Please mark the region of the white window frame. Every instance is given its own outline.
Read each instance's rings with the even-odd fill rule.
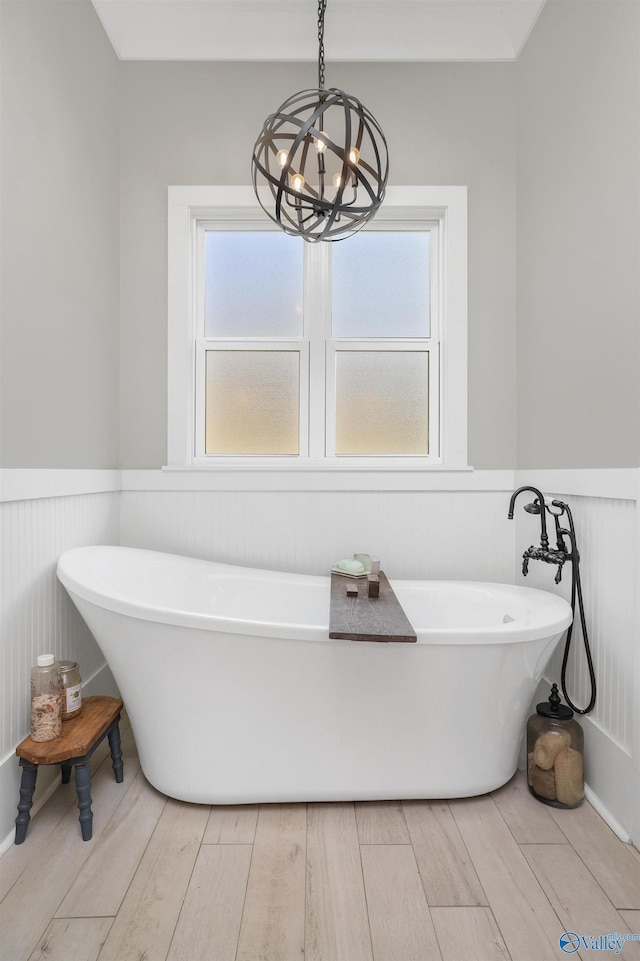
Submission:
[[[191,187],[171,186],[168,195],[168,469],[259,471],[263,472],[356,471],[402,473],[438,469],[469,469],[467,463],[467,204],[466,187],[389,187],[384,203],[370,229],[388,229],[417,222],[437,221],[439,238],[437,292],[439,303],[435,315],[440,318],[439,357],[430,343],[398,340],[398,348],[430,349],[430,402],[435,391],[439,392],[438,454],[425,457],[324,457],[317,437],[324,437],[324,411],[313,403],[314,391],[324,393],[325,365],[333,350],[347,346],[349,341],[327,341],[327,357],[313,352],[308,366],[311,404],[308,416],[303,402],[304,430],[310,421],[310,437],[317,440],[306,456],[256,457],[202,456],[196,446],[196,432],[201,429],[202,411],[198,411],[196,365],[199,353],[196,349],[198,312],[196,279],[197,237],[202,221],[213,220],[218,224],[263,228],[265,216],[251,187]],[[314,258],[317,272],[328,271],[328,244],[321,244],[327,255]],[[352,341],[358,349],[376,349],[375,342]],[[305,323],[315,323],[308,313],[309,305],[305,304]],[[389,342],[385,340],[378,349],[389,349]],[[320,304],[317,311],[326,313],[326,305]],[[435,438],[430,432],[430,447]]]

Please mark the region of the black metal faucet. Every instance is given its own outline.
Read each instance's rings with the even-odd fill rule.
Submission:
[[[561,684],[566,703],[575,713],[588,714],[593,709],[596,699],[596,677],[588,637],[580,575],[580,556],[577,545],[575,527],[570,506],[561,500],[553,499],[550,506],[546,504],[543,494],[536,487],[524,486],[516,490],[511,497],[508,514],[508,519],[513,519],[515,502],[519,494],[525,490],[536,494],[533,502],[525,505],[524,510],[532,514],[540,514],[541,524],[540,547],[531,546],[524,552],[522,570],[524,576],[528,573],[529,559],[540,560],[558,567],[555,578],[556,585],[561,581],[563,566],[567,561],[571,561],[571,606],[573,619],[567,631],[561,670]],[[579,609],[583,641],[591,688],[590,700],[585,708],[581,708],[573,703],[568,693],[566,683],[566,673],[576,612],[576,599]],[[556,550],[550,549],[549,544],[545,516],[547,512],[554,518],[556,539]],[[566,516],[567,527],[562,527],[559,519]],[[569,550],[565,538],[569,541]]]
[[[573,554],[567,550],[563,535],[569,535],[573,546],[572,531],[560,527],[559,518],[564,512],[569,510],[567,505],[557,500],[552,501],[552,506],[558,508],[559,512],[551,511],[545,502],[544,496],[536,487],[524,486],[516,490],[512,495],[509,507],[508,518],[513,519],[515,501],[519,494],[528,490],[536,495],[533,503],[525,505],[525,511],[532,514],[539,514],[541,521],[541,535],[539,548],[532,545],[523,553],[522,573],[525,577],[528,572],[529,560],[534,559],[557,565],[558,569],[555,578],[556,585],[560,582],[562,575],[562,569],[565,562],[573,559]],[[554,516],[557,542],[556,549],[550,549],[546,523],[546,514],[547,510]]]

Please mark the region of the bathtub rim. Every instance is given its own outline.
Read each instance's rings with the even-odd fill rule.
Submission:
[[[342,641],[328,638],[330,576],[276,571],[230,564],[164,551],[158,551],[120,545],[91,545],[69,549],[59,556],[56,570],[58,578],[69,594],[101,608],[141,620],[215,632],[299,641],[317,641],[335,644],[359,644],[367,646],[366,642]],[[318,586],[326,583],[327,595],[326,624],[304,624],[232,617],[139,603],[116,593],[98,589],[82,580],[70,567],[70,563],[97,552],[116,555],[120,553],[165,557],[171,561],[263,577],[269,581],[290,577]],[[422,628],[414,626],[417,636],[417,646],[437,644],[456,644],[474,646],[481,644],[517,644],[561,634],[570,625],[572,618],[571,607],[564,598],[551,592],[525,586],[495,582],[443,579],[394,579],[389,581],[394,589],[413,588],[419,584],[467,586],[476,589],[500,591],[522,598],[536,598],[547,615],[523,623],[517,620],[484,627],[454,627]]]

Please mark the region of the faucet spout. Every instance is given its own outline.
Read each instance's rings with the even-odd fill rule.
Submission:
[[[541,546],[544,550],[548,550],[549,542],[546,526],[546,505],[544,495],[537,488],[530,486],[522,486],[513,493],[510,500],[508,515],[508,519],[513,519],[515,502],[519,494],[525,491],[531,492],[535,494],[540,506],[541,532]]]

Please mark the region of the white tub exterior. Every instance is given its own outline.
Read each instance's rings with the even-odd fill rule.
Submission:
[[[329,578],[247,569],[151,551],[117,547],[90,547],[70,550],[59,559],[58,575],[100,645],[117,682],[131,720],[144,774],[159,791],[178,799],[209,804],[461,797],[485,793],[505,783],[515,772],[528,709],[543,668],[572,616],[565,600],[547,592],[509,585],[465,582],[390,581],[419,638],[416,644],[367,643],[328,639]]]

